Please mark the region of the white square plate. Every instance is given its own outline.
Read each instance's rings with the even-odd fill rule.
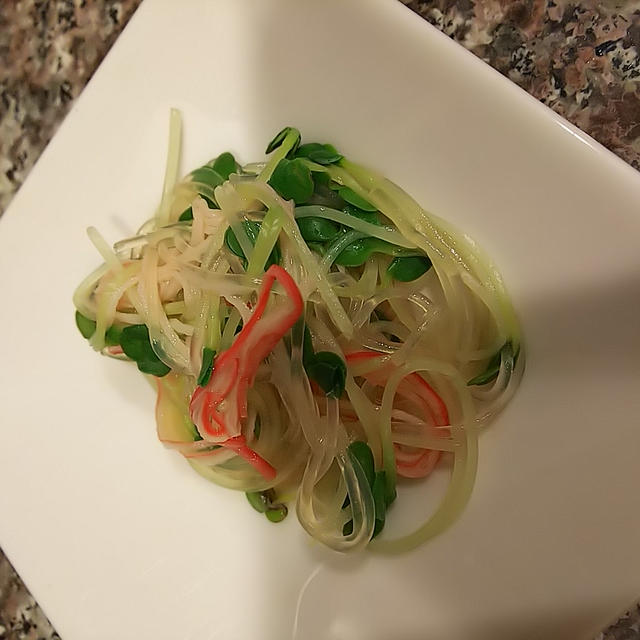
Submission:
[[[1,333],[0,360],[0,542],[65,640],[155,638],[398,640],[559,640],[587,638],[640,594],[640,506],[637,495],[640,484],[640,175],[396,2],[364,0],[147,0],[140,8],[0,222]],[[181,108],[185,124],[183,169],[192,168],[223,149],[233,150],[244,162],[261,157],[266,140],[285,123],[299,127],[307,139],[331,140],[347,155],[387,174],[427,207],[470,233],[488,250],[502,270],[522,320],[528,351],[528,369],[513,402],[481,439],[479,476],[471,503],[456,526],[418,551],[396,558],[336,556],[310,543],[293,518],[280,527],[257,518],[238,495],[208,484],[155,440],[152,392],[133,369],[94,355],[73,327],[72,289],[98,261],[83,232],[92,223],[112,242],[129,233],[151,213],[160,195],[170,106]]]

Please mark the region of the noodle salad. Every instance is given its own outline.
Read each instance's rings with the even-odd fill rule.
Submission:
[[[274,523],[282,520],[293,503],[300,523],[315,540],[343,553],[370,546],[385,553],[411,549],[443,531],[456,520],[470,498],[476,474],[479,430],[508,402],[525,367],[518,322],[499,273],[471,239],[423,209],[396,184],[345,157],[328,143],[304,143],[298,130],[287,126],[266,147],[267,160],[241,166],[231,153],[223,153],[179,180],[181,124],[179,112],[172,110],[165,181],[160,206],[135,236],[109,245],[93,227],[87,233],[105,262],[83,281],[74,294],[77,327],[93,348],[105,355],[134,363],[157,388],[156,419],[159,441],[183,456],[195,471],[216,484],[245,493],[250,504]],[[380,534],[404,483],[424,482],[438,465],[450,467],[450,484],[439,506],[419,528],[392,540]]]

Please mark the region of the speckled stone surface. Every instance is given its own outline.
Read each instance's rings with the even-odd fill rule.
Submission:
[[[403,0],[404,4],[612,150],[631,165],[640,169],[640,0],[429,0]],[[0,0],[0,214],[9,202],[71,106],[141,0]],[[0,551],[0,640],[51,640],[59,637]],[[640,640],[640,606],[635,606],[611,627],[599,634],[595,640]]]
[[[0,213],[4,210],[73,103],[139,4],[141,0],[0,0]]]
[[[633,166],[640,170],[640,0],[584,0],[580,2],[565,0],[442,0],[430,1],[406,0],[405,4],[558,113],[585,131]]]

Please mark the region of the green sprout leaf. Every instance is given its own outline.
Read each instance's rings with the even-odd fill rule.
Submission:
[[[145,324],[128,326],[123,329],[120,336],[120,344],[125,354],[130,358],[135,361],[140,371],[160,378],[170,372],[170,368],[159,359],[153,350],[150,340],[147,326]]]
[[[156,358],[156,360],[149,359],[147,360],[137,362],[137,366],[140,371],[147,374],[152,375],[156,377],[162,377],[169,373],[170,369],[168,366]]]
[[[345,204],[341,209],[346,213],[371,224],[380,225],[380,219],[379,215],[377,211],[367,211],[360,209],[357,207],[349,204]]]
[[[325,242],[333,240],[338,234],[340,230],[340,226],[331,221],[321,217],[298,218],[297,222],[302,236],[305,242]]]
[[[339,195],[346,201],[359,209],[372,212],[377,211],[377,208],[348,187],[341,186],[338,190]]]
[[[278,164],[269,180],[271,187],[283,198],[287,200],[293,200],[297,204],[301,204],[307,201],[313,195],[314,185],[310,170],[304,162],[300,159],[289,160],[284,157]]]
[[[107,329],[105,333],[105,344],[108,346],[115,346],[120,344],[120,341],[122,329],[114,325],[113,325]]]
[[[90,339],[95,332],[96,328],[96,322],[82,315],[79,311],[75,311],[75,320],[77,328],[85,339]]]
[[[246,492],[245,494],[250,505],[257,511],[261,513],[265,513],[268,508],[268,501],[266,496],[264,492],[255,491],[257,492]]]
[[[213,163],[212,167],[215,172],[226,181],[228,180],[231,173],[235,173],[238,167],[234,156],[229,152],[225,152],[220,154]]]
[[[204,184],[213,187],[221,185],[225,180],[219,173],[209,166],[205,165],[193,171],[190,175],[191,180],[194,182]]]
[[[200,372],[197,381],[197,385],[204,388],[209,382],[213,369],[213,363],[215,356],[215,351],[207,347],[204,347],[202,357],[202,363]]]
[[[316,143],[307,143],[299,147],[296,152],[296,157],[308,158],[310,160],[318,164],[325,165],[333,164],[339,162],[343,157],[332,145]]]
[[[312,172],[312,178],[313,178],[316,190],[318,190],[318,188],[329,189],[329,183],[331,182],[331,178],[327,172]]]
[[[345,247],[337,257],[335,263],[343,266],[354,267],[360,266],[366,262],[373,252],[380,251],[385,253],[393,250],[392,245],[376,238],[370,237],[365,237],[354,241]]]
[[[409,282],[415,280],[426,273],[432,266],[431,260],[425,256],[408,256],[406,257],[397,257],[392,260],[387,269],[387,273],[396,280],[403,282]]]
[[[313,358],[308,363],[306,370],[309,377],[315,381],[328,396],[337,398],[341,396],[344,390],[346,379],[346,364],[338,355],[332,352],[325,351],[316,353]]]
[[[283,521],[288,514],[288,510],[285,504],[277,502],[276,492],[272,489],[268,489],[264,491],[248,492],[245,494],[250,505],[257,511],[264,514],[269,521],[275,523]]]
[[[288,154],[294,154],[297,149],[300,142],[300,134],[298,130],[292,127],[288,126],[277,133],[275,137],[271,140],[267,146],[265,153],[269,154],[280,146],[281,146],[287,136],[291,133],[297,133],[297,140]]]
[[[179,217],[179,221],[192,221],[193,219],[193,211],[191,206],[190,206],[186,209],[185,209]]]
[[[340,265],[352,267],[362,266],[374,252],[390,255],[397,257],[409,257],[415,255],[415,251],[402,248],[390,243],[371,236],[359,238],[346,246],[335,259],[335,263]]]
[[[265,514],[267,518],[270,522],[277,523],[283,521],[286,517],[288,513],[287,505],[283,504],[268,509]]]

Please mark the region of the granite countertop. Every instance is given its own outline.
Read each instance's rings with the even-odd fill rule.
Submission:
[[[593,137],[636,168],[640,169],[640,0],[408,0],[404,4]],[[141,0],[17,0],[3,2],[0,11],[0,214],[4,210],[73,103],[139,4]],[[59,638],[0,550],[0,640],[47,640]],[[596,640],[640,640],[640,606],[636,605],[616,623],[599,635]]]

